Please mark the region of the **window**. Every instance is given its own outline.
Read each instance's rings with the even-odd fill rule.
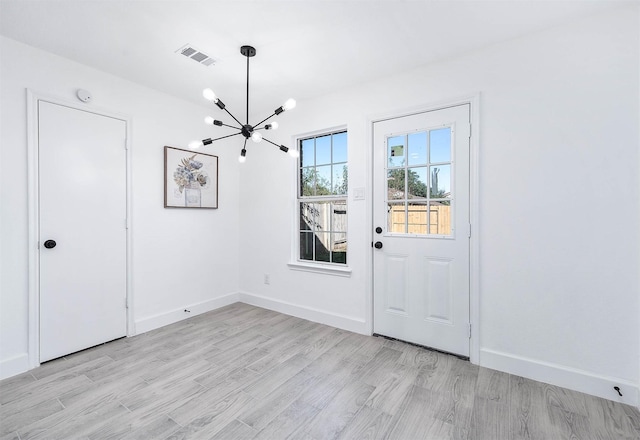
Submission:
[[[347,265],[347,180],[348,173],[347,156],[347,131],[341,131],[300,139],[299,146],[298,201],[297,205],[299,221],[299,260],[303,261],[340,264]]]
[[[387,195],[388,231],[392,233],[425,235],[446,237],[451,235],[453,195],[451,185],[452,180],[451,127],[446,127],[401,135],[397,135],[387,138]]]

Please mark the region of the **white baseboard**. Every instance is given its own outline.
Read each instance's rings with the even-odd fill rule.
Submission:
[[[143,333],[204,313],[235,303],[239,301],[239,293],[233,293],[221,297],[194,304],[184,306],[174,310],[151,316],[142,318],[135,321],[135,328],[134,335]],[[185,312],[186,308],[190,312]]]
[[[582,370],[488,349],[480,349],[479,366],[493,369],[589,394],[636,407],[640,407],[640,389],[637,383],[608,376],[598,375]],[[186,306],[175,310],[135,320],[135,334],[143,333],[204,313],[238,302],[241,302],[361,334],[369,334],[365,321],[349,316],[334,314],[322,310],[298,305],[258,295],[241,292],[227,295],[199,303]],[[28,371],[30,367],[27,352],[13,357],[0,361],[0,380]],[[623,396],[619,396],[613,387],[619,386]],[[186,314],[185,308],[191,312]]]
[[[325,311],[313,308],[300,306],[298,305],[258,295],[241,292],[239,301],[248,304],[271,310],[315,322],[335,327],[356,333],[369,335],[365,321],[352,317],[330,313]]]
[[[613,377],[598,375],[582,370],[523,357],[488,349],[480,349],[480,366],[497,370],[573,390],[638,407],[640,403],[638,384]],[[623,393],[622,397],[612,388],[617,385]]]
[[[29,370],[29,360],[28,353],[24,353],[8,359],[0,361],[0,380],[11,377]]]

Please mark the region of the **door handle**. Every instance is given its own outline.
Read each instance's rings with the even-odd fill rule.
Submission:
[[[383,247],[383,243],[379,241],[377,241],[374,245],[375,248],[377,249],[381,249]]]
[[[56,247],[57,244],[56,241],[49,239],[44,242],[44,247],[48,249],[52,249],[52,248]]]
[[[380,227],[376,227],[375,231],[377,234],[381,234],[382,232],[382,228]]]

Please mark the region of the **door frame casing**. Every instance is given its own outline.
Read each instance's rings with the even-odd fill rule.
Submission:
[[[132,172],[131,126],[133,121],[130,116],[99,108],[73,102],[34,91],[26,88],[27,110],[27,131],[28,227],[28,368],[32,369],[40,366],[40,273],[39,250],[39,223],[40,217],[39,204],[40,200],[39,185],[39,118],[38,103],[41,101],[124,121],[126,126],[125,153],[126,169],[126,234],[126,335],[131,336],[135,334],[133,306],[132,259],[132,196],[131,192]]]
[[[479,116],[480,92],[473,95],[425,104],[419,106],[367,116],[367,136],[366,143],[369,147],[366,156],[367,180],[366,197],[368,204],[366,224],[369,224],[369,241],[374,242],[373,225],[373,185],[374,123],[461,105],[469,104],[470,110],[471,133],[469,146],[470,150],[469,181],[470,186],[469,197],[471,232],[469,243],[469,322],[471,328],[470,345],[469,350],[471,363],[480,364],[480,277],[479,256],[480,249],[479,230],[479,165],[480,161],[479,152]],[[374,330],[373,247],[367,254],[366,266],[368,273],[366,277],[366,303],[365,326],[368,334],[373,334]]]

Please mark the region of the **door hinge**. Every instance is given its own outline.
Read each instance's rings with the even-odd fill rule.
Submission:
[[[124,149],[127,150],[128,150],[128,144],[127,139],[125,136],[124,143]]]
[[[472,125],[473,124],[469,123],[469,129],[468,134],[469,132],[469,138],[471,138],[472,134]]]
[[[127,231],[128,229],[128,222],[126,218],[124,220],[124,227]]]
[[[124,299],[125,307],[125,309],[128,309],[128,304],[126,296]]]
[[[470,340],[472,333],[472,326],[470,322],[468,325],[468,337]]]
[[[468,238],[471,238],[472,231],[472,227],[470,223],[468,225]]]

